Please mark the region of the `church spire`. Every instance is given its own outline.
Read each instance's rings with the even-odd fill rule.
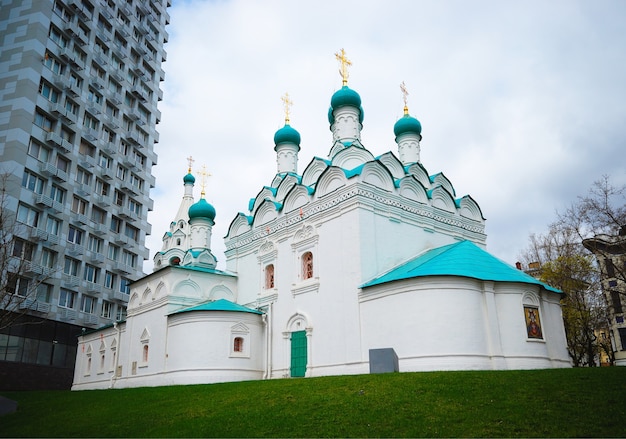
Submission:
[[[394,124],[394,133],[396,137],[396,142],[398,146],[398,152],[400,160],[405,166],[409,164],[419,162],[420,160],[420,142],[422,138],[421,133],[421,124],[417,119],[409,115],[408,104],[408,97],[409,93],[404,81],[400,85],[404,103],[403,116]]]
[[[340,68],[339,72],[342,78],[342,85],[347,86],[349,74],[348,67],[352,65],[352,62],[346,57],[345,50],[342,48],[339,52],[334,54],[336,58],[340,63]]]
[[[285,125],[275,133],[274,139],[275,147],[274,149],[277,154],[277,173],[297,173],[298,152],[300,151],[300,145],[301,137],[297,130],[290,126],[290,107],[294,104],[287,92],[281,99],[284,105],[285,117]]]

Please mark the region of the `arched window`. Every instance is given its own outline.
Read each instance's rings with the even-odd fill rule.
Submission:
[[[179,238],[177,238],[177,245],[180,246],[181,244],[181,239]]]
[[[149,347],[146,343],[143,347],[143,362],[146,363],[148,362],[149,351]]]
[[[233,347],[233,351],[236,352],[243,352],[244,339],[241,337],[236,337],[234,340]]]
[[[309,279],[313,277],[313,256],[311,252],[307,252],[302,255],[302,275],[303,279]]]
[[[275,265],[271,264],[265,267],[265,289],[273,289],[274,287],[274,266]]]

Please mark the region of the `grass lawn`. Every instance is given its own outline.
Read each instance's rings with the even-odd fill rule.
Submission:
[[[606,368],[511,371],[430,372],[291,379],[203,385],[73,392],[62,391],[0,392],[2,396],[18,401],[18,412],[0,417],[0,436],[5,437],[622,437],[626,435],[626,368]]]

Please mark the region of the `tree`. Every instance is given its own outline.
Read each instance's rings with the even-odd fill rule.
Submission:
[[[14,210],[9,209],[9,196],[10,174],[1,174],[0,179],[0,330],[26,321],[22,317],[31,311],[47,311],[47,307],[40,307],[36,299],[40,286],[45,279],[50,276],[50,271],[32,262],[36,247],[29,240],[29,227],[19,222]],[[27,321],[32,323],[32,318]]]
[[[535,267],[532,273],[542,281],[562,291],[565,295],[561,301],[569,354],[575,366],[594,366],[599,350],[595,330],[603,325],[605,304],[599,283],[599,276],[592,257],[587,253],[575,233],[554,223],[550,225],[549,230],[545,235],[530,235],[530,245],[521,256],[521,260],[528,266]]]
[[[569,352],[575,366],[595,366],[595,358],[601,350],[607,354],[610,362],[614,360],[614,346],[611,342],[611,321],[617,310],[621,312],[621,301],[614,295],[626,297],[626,207],[626,186],[618,187],[612,185],[608,176],[604,176],[594,183],[586,196],[581,196],[563,211],[556,213],[557,218],[549,227],[548,233],[541,235],[530,235],[529,246],[521,255],[521,260],[536,267],[533,274],[550,285],[564,292],[562,305]],[[611,290],[607,289],[606,276],[613,278]],[[618,263],[614,263],[616,251],[621,255]],[[603,331],[606,337],[596,336]]]

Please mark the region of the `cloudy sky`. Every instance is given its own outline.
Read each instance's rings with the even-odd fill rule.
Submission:
[[[203,164],[211,175],[207,184],[207,199],[218,211],[211,248],[225,269],[223,237],[236,213],[247,212],[248,201],[273,179],[276,169],[273,135],[285,122],[281,98],[287,91],[293,101],[290,124],[301,133],[300,173],[314,156],[327,157],[332,138],[327,119],[330,97],[342,84],[334,54],[343,48],[351,62],[349,85],[361,95],[365,114],[362,142],[375,155],[396,150],[392,126],[402,114],[403,102],[399,84],[404,81],[409,91],[409,112],[422,122],[421,162],[431,174],[443,172],[453,184],[458,196],[469,194],[478,202],[487,221],[488,251],[513,265],[527,244],[529,233],[542,233],[560,210],[587,192],[592,183],[607,173],[614,184],[626,184],[626,2],[620,0],[438,1],[393,0],[243,1],[172,0],[164,90],[157,165],[154,169],[157,184],[151,195],[155,203],[149,218],[154,230],[147,243],[153,257],[182,197],[182,179],[187,169],[186,157],[193,156],[196,178]],[[143,269],[152,270],[151,259]]]

